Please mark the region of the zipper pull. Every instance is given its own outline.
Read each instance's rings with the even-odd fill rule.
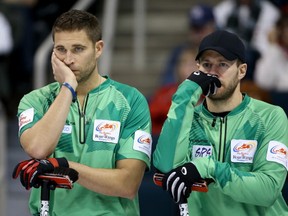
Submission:
[[[214,127],[215,127],[216,123],[216,117],[214,118],[213,119],[211,126]]]
[[[80,123],[79,128],[80,130],[79,131],[80,143],[83,144],[85,143],[85,123],[86,119],[85,117],[85,113],[81,111],[80,114],[80,120],[79,125]]]

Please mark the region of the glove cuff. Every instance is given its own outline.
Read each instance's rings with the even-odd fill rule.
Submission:
[[[52,164],[54,167],[67,167],[68,169],[69,165],[67,159],[63,157],[64,158],[50,158],[48,159]]]
[[[60,168],[61,167],[67,167],[68,169],[69,165],[69,164],[66,158],[62,157],[63,158],[56,158],[58,162]]]

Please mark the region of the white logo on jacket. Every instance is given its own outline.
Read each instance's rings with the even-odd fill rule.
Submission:
[[[118,143],[120,131],[120,124],[122,124],[118,121],[104,120],[100,120],[98,119],[94,121],[93,138],[94,141],[107,142],[116,143],[114,144]]]
[[[34,117],[34,108],[30,108],[26,110],[21,113],[18,119],[19,125],[19,130],[24,126],[32,122]]]
[[[238,163],[253,163],[254,155],[256,151],[257,147],[257,140],[238,140],[235,139],[231,140],[231,162]]]
[[[288,171],[288,150],[287,146],[282,143],[281,143],[277,141],[270,141],[269,144],[268,148],[267,153],[266,159],[269,161],[272,161],[283,165]]]
[[[150,134],[146,132],[141,130],[137,130],[135,133],[133,147],[134,150],[140,151],[146,154],[149,158],[151,157],[152,145],[152,138]]]
[[[192,158],[194,159],[200,157],[205,157],[212,156],[212,146],[204,145],[193,145],[192,154]]]

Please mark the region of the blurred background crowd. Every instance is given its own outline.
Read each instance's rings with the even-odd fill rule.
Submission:
[[[0,144],[0,184],[7,182],[8,189],[0,191],[0,216],[12,216],[19,215],[26,216],[28,192],[19,187],[19,182],[11,182],[11,170],[17,162],[25,158],[17,139],[17,106],[22,96],[34,89],[42,86],[53,80],[51,75],[50,58],[52,43],[50,32],[55,18],[63,12],[73,8],[84,9],[96,15],[102,21],[105,49],[100,61],[100,74],[109,75],[114,79],[131,85],[139,89],[146,97],[149,103],[152,117],[154,143],[156,142],[170,105],[172,96],[178,86],[196,67],[195,56],[200,40],[206,35],[216,29],[225,29],[236,33],[244,40],[247,50],[248,72],[241,85],[242,91],[247,93],[251,96],[282,107],[288,113],[288,0],[213,0],[200,1],[148,0],[78,0],[0,0],[0,101],[1,105]],[[140,200],[143,207],[143,215],[172,215],[174,207],[166,195],[161,193],[159,188],[154,188],[148,173],[140,191]],[[155,201],[145,199],[150,197],[154,197]],[[144,209],[154,209],[152,213]],[[157,214],[157,209],[163,214]]]

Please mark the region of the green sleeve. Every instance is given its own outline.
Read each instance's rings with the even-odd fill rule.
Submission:
[[[119,142],[121,146],[116,155],[116,160],[127,158],[135,158],[144,161],[150,170],[150,162],[152,146],[151,129],[152,128],[151,123],[151,119],[148,104],[145,97],[138,91],[134,91],[134,97],[130,90],[129,98],[130,96],[131,98],[126,99],[130,101],[130,111],[127,118],[125,122],[125,128],[123,125],[120,140]],[[133,146],[137,131],[141,131],[145,134],[144,138],[149,139],[149,142],[142,145],[142,148],[135,150]]]
[[[188,153],[189,145],[189,134],[191,127],[191,123],[193,119],[194,109],[199,99],[202,92],[200,86],[193,82],[189,80],[185,80],[178,88],[175,94],[173,95],[171,107],[170,107],[167,118],[162,128],[161,134],[160,134],[156,148],[153,154],[153,163],[156,168],[160,171],[165,173],[178,166],[184,161]]]

